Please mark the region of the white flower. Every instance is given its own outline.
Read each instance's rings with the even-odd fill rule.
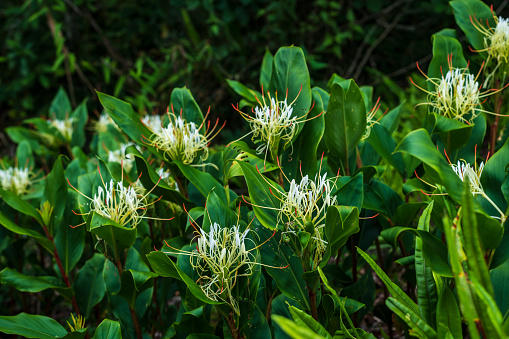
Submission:
[[[162,131],[162,119],[160,115],[146,115],[146,116],[142,118],[142,122],[154,133],[161,133]]]
[[[108,126],[112,126],[116,129],[118,130],[119,128],[108,114],[103,113],[95,123],[94,128],[96,132],[101,133],[107,133],[108,131]]]
[[[139,198],[132,186],[125,187],[121,181],[116,183],[112,178],[109,183],[105,183],[104,187],[99,187],[90,204],[90,211],[92,211],[114,221],[123,226],[130,224],[132,228],[135,228],[139,223],[146,212],[146,204],[145,197]]]
[[[323,230],[327,207],[336,204],[336,197],[331,195],[332,191],[331,186],[334,187],[335,183],[331,179],[327,179],[327,172],[322,176],[316,174],[314,181],[309,179],[307,175],[303,177],[300,183],[297,183],[294,178],[290,183],[289,193],[283,194],[282,203],[279,216],[281,221],[288,220],[287,225],[287,232],[295,235],[300,231],[306,231],[306,225],[313,225],[313,230],[311,236],[311,247],[314,253],[313,260],[315,267],[319,264],[325,252],[327,243],[324,239]]]
[[[208,135],[204,135],[200,133],[201,125],[197,126],[194,122],[187,122],[180,116],[176,116],[168,112],[169,122],[166,127],[155,128],[156,124],[152,126],[147,125],[153,134],[151,138],[151,145],[156,147],[164,152],[165,159],[167,156],[172,160],[178,160],[185,164],[192,164],[199,152],[202,152],[201,156],[201,160],[205,160],[208,156]]]
[[[277,101],[277,97],[269,97],[268,105],[262,96],[263,103],[258,100],[259,106],[255,107],[253,112],[254,116],[244,113],[234,106],[235,109],[249,122],[251,130],[253,134],[252,140],[256,143],[261,143],[256,150],[258,154],[277,149],[281,140],[284,140],[284,148],[290,143],[295,135],[297,123],[301,122],[298,117],[293,115],[293,104],[297,98],[293,102],[289,104],[286,98],[282,101]],[[277,156],[277,153],[272,156]]]
[[[482,162],[477,170],[471,167],[472,166],[462,159],[462,162],[458,161],[456,166],[455,164],[451,164],[451,166],[454,171],[463,182],[466,176],[469,178],[470,190],[473,196],[479,194],[485,194],[481,184],[480,179],[484,166],[484,162]]]
[[[485,46],[490,57],[501,61],[502,58],[504,62],[509,62],[509,20],[501,17],[495,17],[497,24],[494,32],[491,30],[488,32],[493,33],[484,38]]]
[[[125,152],[126,148],[132,145],[136,146],[133,142],[129,142],[124,144],[120,144],[118,149],[114,151],[108,151],[108,162],[113,162],[122,163],[125,170],[128,172],[132,169],[135,159],[133,155],[126,155]]]
[[[72,140],[73,128],[73,118],[67,118],[63,120],[60,120],[57,119],[49,121],[50,125],[51,125],[57,129],[64,138],[66,142],[70,142]]]
[[[29,187],[31,183],[29,176],[29,172],[28,168],[21,169],[10,167],[4,170],[0,170],[0,186],[3,190],[7,191],[11,191],[19,196],[20,196],[29,192]]]

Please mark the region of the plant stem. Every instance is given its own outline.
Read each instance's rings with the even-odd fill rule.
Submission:
[[[355,246],[354,242],[352,237],[350,237],[350,243],[352,259],[352,278],[354,282],[357,282],[357,260]]]
[[[63,267],[53,238],[49,232],[46,226],[47,225],[42,225],[47,239],[51,241],[54,247],[53,256],[56,262],[63,279],[67,287],[72,289],[69,278],[68,277]],[[81,314],[78,307],[74,293],[72,296],[72,300],[71,300],[73,308],[77,315]]]
[[[311,314],[313,318],[317,321],[318,321],[317,304],[316,298],[316,294],[312,289],[312,288],[308,286],[308,293],[310,300]]]

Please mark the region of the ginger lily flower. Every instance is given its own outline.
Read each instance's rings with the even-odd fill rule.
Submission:
[[[133,155],[126,155],[125,152],[126,148],[132,145],[136,145],[132,142],[129,142],[124,144],[120,144],[118,149],[114,151],[108,151],[108,162],[113,162],[122,163],[124,168],[128,173],[132,168],[135,160]]]
[[[111,124],[115,129],[119,130],[119,128],[113,120],[108,114],[102,113],[99,117],[99,119],[95,122],[94,126],[94,130],[98,133],[106,133],[108,132],[108,128]]]
[[[251,241],[254,245],[254,241],[248,238],[249,226],[242,232],[239,225],[234,225],[230,227],[223,227],[215,222],[210,226],[210,230],[207,232],[200,228],[195,230],[199,233],[197,241],[196,250],[190,251],[184,251],[171,247],[167,242],[166,245],[177,252],[170,252],[167,254],[182,255],[188,255],[191,259],[191,264],[200,277],[197,282],[206,296],[213,301],[221,301],[230,305],[237,315],[240,315],[240,309],[235,296],[231,294],[239,277],[252,275],[254,266],[263,264],[256,262],[256,257],[252,252],[267,242],[270,238],[258,246],[248,246],[252,248],[247,249],[246,241]]]
[[[6,169],[0,169],[0,186],[3,190],[12,192],[19,196],[23,195],[29,192],[29,188],[31,184],[30,173],[28,168],[21,169],[16,167],[10,167]]]
[[[65,142],[69,142],[72,140],[73,128],[73,118],[67,118],[63,120],[60,120],[56,119],[49,121],[49,124],[56,128],[64,138]]]
[[[150,145],[155,147],[164,152],[164,157],[173,160],[178,160],[185,164],[192,164],[200,152],[200,158],[202,162],[208,158],[208,143],[218,134],[222,127],[215,131],[218,124],[218,119],[215,125],[210,130],[210,121],[207,125],[207,128],[204,135],[200,132],[210,111],[208,111],[203,122],[199,126],[192,122],[188,122],[183,118],[181,114],[178,116],[174,114],[172,105],[172,113],[168,112],[169,123],[165,126],[161,125],[154,116],[142,120],[150,131],[152,132],[152,136],[148,139]]]
[[[457,164],[451,164],[452,169],[458,176],[463,182],[467,176],[468,178],[470,187],[470,191],[473,196],[480,195],[488,201],[497,211],[500,215],[500,217],[494,217],[501,220],[501,224],[503,225],[506,219],[505,215],[499,208],[488,196],[485,192],[481,184],[480,180],[484,166],[484,162],[481,162],[478,168],[472,168],[472,166],[464,160],[462,160],[457,162]]]
[[[290,187],[288,192],[283,194],[281,201],[280,217],[281,221],[285,220],[289,220],[286,224],[286,233],[290,233],[298,236],[298,232],[307,232],[311,235],[310,244],[312,251],[312,259],[313,263],[312,268],[316,268],[321,261],[325,252],[328,243],[324,238],[324,232],[326,212],[328,207],[336,204],[336,197],[331,194],[336,182],[332,179],[327,179],[327,172],[321,176],[317,173],[314,180],[310,180],[308,175],[304,176],[298,184],[294,179],[290,183]]]

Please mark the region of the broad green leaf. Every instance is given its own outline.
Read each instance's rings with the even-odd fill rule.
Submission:
[[[279,294],[278,296],[273,299],[271,305],[268,307],[271,307],[271,315],[277,315],[286,317],[288,319],[292,319],[288,306],[293,306],[298,307],[299,303],[283,294]],[[280,339],[285,339],[292,338],[277,324],[272,322],[272,326],[274,333],[274,337]]]
[[[174,324],[176,331],[185,335],[191,335],[197,333],[206,333],[210,334],[213,332],[213,328],[204,317],[204,307],[203,306],[187,312],[184,312],[179,322]]]
[[[288,104],[293,102],[293,111],[292,116],[296,116],[298,121],[302,121],[308,112],[311,106],[312,95],[310,84],[310,79],[305,57],[301,48],[292,46],[290,47],[281,47],[274,56],[272,69],[272,73],[269,86],[269,90],[272,96],[278,93],[278,100],[282,100],[285,93]],[[293,142],[303,127],[303,123],[297,123],[296,131]],[[283,149],[278,152],[282,153]]]
[[[36,154],[40,154],[42,150],[40,143],[40,139],[36,132],[23,127],[17,126],[12,126],[5,129],[7,134],[14,142],[18,144],[24,141],[28,141],[32,149]]]
[[[183,88],[176,88],[172,91],[170,101],[172,105],[172,108],[177,116],[182,112],[182,117],[188,122],[194,122],[198,126],[203,122],[204,118],[202,112],[191,93],[191,91],[185,87]]]
[[[226,81],[231,88],[238,94],[244,98],[251,106],[255,106],[259,105],[257,100],[262,100],[262,96],[260,92],[252,90],[247,87],[241,83],[237,81],[229,79],[226,79]],[[241,108],[243,107],[238,107]]]
[[[437,330],[438,338],[444,338],[447,330],[451,335],[454,339],[459,339],[463,338],[462,331],[462,320],[457,301],[453,291],[448,285],[445,285],[443,291],[440,295],[436,311],[436,316]]]
[[[28,338],[53,339],[62,337],[68,334],[67,332],[58,322],[51,318],[45,316],[26,314],[28,313],[21,313],[15,316],[0,316],[0,332],[7,334],[13,334],[22,336]]]
[[[117,257],[122,251],[131,247],[135,241],[137,233],[137,229],[124,227],[112,220],[106,218],[92,211],[87,218],[87,230],[96,235],[108,243],[112,248],[114,252],[114,256]]]
[[[397,144],[389,132],[383,125],[379,124],[375,124],[372,128],[371,132],[367,140],[376,152],[386,160],[403,176],[405,175],[405,166],[402,155],[398,153],[394,153]]]
[[[93,339],[121,339],[122,337],[120,324],[116,321],[115,321],[108,319],[104,319],[99,325],[94,333]]]
[[[506,213],[507,206],[508,206],[501,188],[504,182],[506,174],[506,167],[509,163],[509,140],[508,138],[501,148],[493,155],[489,158],[484,167],[481,178],[481,183],[487,195],[497,206],[502,212]],[[476,201],[480,202],[486,212],[491,216],[495,216],[500,217],[500,213],[484,198],[481,198]]]
[[[405,304],[400,302],[396,298],[389,297],[386,301],[386,305],[396,314],[403,320],[407,323],[407,324],[419,338],[428,339],[433,339],[437,338],[437,334],[435,330],[426,324],[413,310],[408,308]]]
[[[438,292],[433,273],[423,255],[423,240],[419,237],[415,237],[415,266],[417,286],[417,299],[421,317],[423,318],[428,325],[435,329],[437,328],[436,321],[436,317],[438,297]],[[424,211],[419,219],[418,230],[425,232],[429,232],[430,227],[429,226],[431,214],[433,207],[433,202],[431,202]],[[439,276],[438,279],[442,279]]]
[[[282,316],[277,315],[273,315],[271,319],[291,337],[289,338],[298,339],[320,339],[324,337],[316,333],[309,328],[298,325],[294,322]]]
[[[296,325],[300,326],[304,328],[309,328],[314,332],[318,334],[323,338],[328,338],[332,339],[332,337],[322,325],[311,316],[303,311],[296,308],[292,306],[289,306],[289,310],[292,317]]]
[[[502,265],[490,271],[490,277],[494,292],[494,298],[502,314],[506,314],[509,309],[509,295],[507,292],[507,281],[509,281],[509,260]]]
[[[371,257],[359,248],[357,248],[358,253],[361,255],[372,268],[388,289],[389,293],[416,316],[420,313],[417,304],[406,294],[403,291],[399,286],[392,282],[385,272],[381,269]]]
[[[5,191],[0,188],[0,195],[5,202],[11,207],[16,210],[22,213],[30,216],[34,218],[40,225],[44,224],[41,216],[37,209],[14,193],[10,191]]]
[[[478,24],[482,23],[485,28],[490,27],[496,27],[490,8],[486,4],[479,0],[460,0],[458,1],[451,1],[450,4],[454,12],[456,22],[466,35],[470,43],[475,50],[482,50],[485,48],[484,41],[484,35],[477,29],[473,26],[472,21],[477,20]],[[486,53],[481,51],[481,55],[485,58]],[[486,22],[488,19],[488,25]]]
[[[280,231],[273,236],[273,232],[266,228],[261,226],[257,228],[260,241],[264,241],[270,238],[264,245],[259,248],[262,263],[272,267],[266,267],[267,273],[273,278],[281,292],[300,303],[302,308],[309,310],[310,308],[308,292],[306,288],[306,284],[303,278],[304,271],[300,260],[295,255],[289,246],[281,240],[281,236]]]
[[[148,288],[153,286],[152,278],[159,276],[156,273],[150,272],[137,271],[129,269],[123,271],[121,277],[121,287],[119,291],[112,294],[120,296],[126,300],[131,308],[135,308],[135,303],[137,296]]]
[[[40,234],[40,233],[33,230],[21,227],[17,225],[0,211],[0,224],[10,231],[17,234],[21,235],[25,235],[29,236],[33,238],[47,250],[52,254],[54,250],[54,244],[49,240]]]
[[[105,294],[105,285],[103,275],[104,264],[107,259],[100,253],[95,253],[93,257],[87,261],[83,267],[78,272],[73,284],[73,288],[75,291],[77,304],[82,314],[85,318],[88,318],[93,307],[101,301]]]
[[[71,299],[73,292],[70,288],[66,287],[60,279],[52,276],[28,276],[9,268],[4,268],[0,273],[0,283],[3,285],[15,288],[19,291],[24,292],[36,293],[50,288],[53,289],[61,294],[69,300]]]
[[[228,179],[238,176],[244,176],[241,167],[239,166],[239,162],[246,162],[253,166],[258,168],[261,173],[269,172],[279,168],[278,166],[269,162],[262,158],[258,157],[257,153],[248,147],[246,143],[241,141],[237,141],[228,145],[223,152],[223,159],[225,163],[225,177]]]
[[[87,104],[86,106],[87,100],[85,99],[72,113],[70,116],[73,120],[73,130],[71,144],[73,146],[84,147],[86,139],[85,134],[85,128],[88,117]]]
[[[47,175],[43,198],[41,203],[48,201],[53,208],[52,218],[55,224],[60,224],[66,207],[67,199],[67,191],[68,185],[65,179],[64,171],[62,161],[63,156],[61,154],[55,162],[52,171]],[[49,229],[50,233],[53,237],[55,225],[52,224],[46,225]]]
[[[346,242],[351,235],[357,233],[359,230],[359,211],[357,207],[345,206],[329,206],[327,210],[325,224],[325,235],[328,242],[327,253],[324,258],[329,258],[335,255]]]
[[[261,68],[260,71],[259,83],[262,88],[267,89],[269,88],[270,79],[272,74],[272,70],[274,57],[273,56],[268,49],[266,49],[262,62]]]
[[[210,226],[214,223],[218,223],[221,227],[228,228],[238,224],[239,216],[224,203],[214,191],[211,191],[207,197],[203,223],[201,228],[206,232],[210,231]]]
[[[481,245],[477,221],[474,211],[474,204],[473,197],[470,191],[470,186],[468,178],[465,178],[462,200],[461,226],[463,238],[463,244],[466,255],[468,259],[469,277],[475,284],[479,284],[493,297],[493,291],[487,265],[484,258],[484,252]]]
[[[239,161],[238,164],[242,169],[248,188],[250,201],[253,205],[253,210],[259,222],[265,227],[269,229],[274,229],[278,226],[279,216],[280,200],[282,196],[282,188],[277,184],[271,180],[263,176],[259,171],[249,164]]]
[[[462,183],[458,176],[454,172],[446,161],[433,144],[426,130],[422,129],[418,129],[406,135],[396,148],[395,152],[404,152],[420,160],[427,165],[428,168],[432,169],[435,173],[429,173],[432,178],[439,184],[445,186],[451,198],[458,203],[461,201]]]
[[[364,183],[364,189],[363,208],[370,209],[384,214],[391,218],[394,214],[399,205],[400,205],[404,202],[399,195],[389,186],[381,181],[377,179],[372,179],[369,184]]]
[[[18,162],[18,167],[23,168],[34,168],[35,164],[34,165],[34,160],[32,152],[32,148],[29,141],[25,140],[22,140],[18,145],[16,149],[16,158]]]
[[[448,154],[452,154],[452,152],[466,145],[470,139],[474,125],[472,124],[467,125],[457,120],[450,118],[437,114],[435,114],[436,121],[433,131],[434,134],[438,134]]]
[[[443,30],[438,33],[432,35],[433,51],[433,57],[429,65],[427,76],[432,79],[440,79],[445,76],[449,68],[449,59],[452,54],[452,66],[455,68],[467,68],[467,63],[463,55],[463,49],[457,38],[446,35],[448,31],[447,30]],[[432,86],[431,90],[436,90],[435,85],[430,82],[429,81],[428,86]]]
[[[339,163],[342,170],[348,175],[350,170],[349,167],[349,158],[354,155],[355,148],[365,132],[366,126],[366,112],[364,103],[361,92],[353,80],[350,80],[346,89],[338,84],[333,84],[331,90],[331,95],[325,117],[325,127],[324,138],[325,144],[331,154],[335,157],[339,158]]]
[[[67,95],[65,90],[61,87],[60,87],[56,95],[50,104],[49,115],[51,119],[55,119],[62,120],[68,118],[71,113],[72,109],[70,101]]]
[[[422,254],[427,265],[437,274],[446,277],[452,277],[452,272],[448,262],[448,255],[447,250],[443,242],[428,232],[411,228],[401,227],[392,227],[381,232],[381,234],[387,242],[391,243],[395,248],[398,236],[403,232],[409,232],[421,238],[422,242]]]
[[[361,171],[352,177],[337,190],[334,194],[337,199],[336,205],[354,206],[359,210],[361,210],[364,200],[364,173]],[[345,180],[349,177],[343,177]]]
[[[223,304],[223,302],[217,302],[212,300],[208,298],[202,290],[198,284],[194,281],[179,268],[177,266],[167,255],[159,251],[155,252],[152,252],[147,255],[147,257],[154,272],[163,277],[169,277],[174,278],[180,280],[184,282],[195,297],[204,302],[208,304],[217,305]]]

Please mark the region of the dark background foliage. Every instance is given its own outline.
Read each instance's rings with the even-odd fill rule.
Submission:
[[[416,60],[425,65],[431,58],[431,34],[445,27],[457,27],[447,1],[379,0],[348,1],[244,0],[215,0],[168,1],[154,0],[127,1],[109,0],[100,1],[86,0],[5,0],[0,3],[0,135],[4,150],[8,143],[2,129],[17,124],[24,118],[36,115],[47,116],[50,101],[61,85],[69,93],[73,106],[88,98],[89,110],[100,109],[94,90],[109,93],[132,103],[136,110],[149,112],[166,109],[172,88],[186,85],[203,109],[210,105],[214,115],[228,121],[226,129],[233,129],[240,124],[240,116],[230,107],[240,99],[227,85],[225,78],[238,80],[252,88],[257,88],[260,64],[266,49],[273,53],[281,46],[298,45],[305,51],[313,85],[325,86],[331,73],[354,79],[361,85],[375,85],[375,96],[380,96],[391,107],[398,105],[402,89],[408,87],[408,76],[415,68]],[[501,10],[508,1],[494,2],[495,9]]]

